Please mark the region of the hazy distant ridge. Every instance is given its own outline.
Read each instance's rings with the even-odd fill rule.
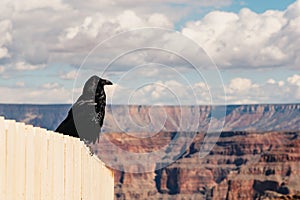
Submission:
[[[224,130],[228,131],[233,130],[255,130],[259,131],[282,130],[286,130],[291,131],[300,130],[300,104],[271,104],[267,105],[234,105],[226,106],[226,113]],[[43,127],[51,130],[55,129],[60,122],[64,119],[71,105],[67,104],[55,105],[40,105],[18,104],[0,104],[0,115],[4,116],[8,119],[13,119],[37,126]],[[126,127],[126,131],[138,131],[128,123],[128,113],[130,113],[132,119],[139,123],[149,122],[149,106],[135,106],[115,105],[113,106],[107,106],[106,116],[103,131],[108,132],[116,132],[121,131],[115,121],[122,124]],[[197,116],[199,117],[199,125],[198,130],[206,130],[208,123],[209,125],[212,109],[218,109],[222,106],[217,106],[213,107],[209,106],[185,106],[181,107],[177,106],[163,106],[159,110],[164,110],[168,117],[163,130],[166,131],[177,131],[180,121],[180,115],[191,120]],[[222,121],[222,115],[220,116],[214,116],[216,121]],[[117,120],[112,114],[113,111],[119,114]],[[195,112],[200,112],[200,114],[191,114]]]

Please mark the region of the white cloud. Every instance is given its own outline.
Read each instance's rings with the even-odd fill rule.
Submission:
[[[287,80],[290,84],[295,85],[300,87],[300,75],[297,74],[293,75],[294,76],[288,78]]]
[[[270,79],[265,82],[265,84],[261,83],[253,83],[250,79],[242,78],[235,78],[231,80],[229,84],[225,86],[227,98],[229,104],[252,103],[291,103],[299,102],[300,98],[300,76],[296,74],[284,80],[275,81],[274,79]]]
[[[2,58],[9,57],[8,49],[6,48],[0,48],[0,60]]]
[[[288,78],[287,81],[292,87],[291,90],[293,92],[293,96],[299,100],[300,100],[300,75],[296,74],[294,75],[293,76]]]
[[[0,60],[4,58],[10,57],[10,55],[7,48],[8,45],[11,44],[12,40],[12,36],[11,34],[12,28],[12,24],[10,20],[3,20],[1,21],[0,22]]]
[[[278,84],[280,87],[284,86],[285,84],[285,82],[283,81],[279,81]]]
[[[281,11],[269,10],[261,14],[258,14],[246,8],[242,9],[238,14],[227,12],[214,11],[208,14],[201,20],[192,22],[188,22],[182,31],[183,34],[193,39],[208,52],[208,53],[220,67],[232,67],[236,68],[251,67],[258,68],[284,66],[284,67],[295,68],[299,67],[300,61],[300,51],[298,47],[300,46],[300,41],[295,38],[300,38],[300,1],[298,0],[285,11]]]
[[[37,70],[45,68],[45,65],[41,64],[43,65],[34,65],[20,61],[22,62],[17,62],[15,65],[15,70],[20,71],[30,71]]]
[[[273,79],[270,79],[266,82],[270,84],[275,84],[277,82]]]
[[[19,81],[17,83],[16,81],[16,86],[19,87],[24,87],[25,86],[25,82]]]
[[[208,89],[205,84],[201,82],[191,85],[184,84],[174,80],[170,80],[168,81],[160,81],[147,84],[140,87],[134,88],[130,88],[122,86],[115,84],[111,86],[107,86],[105,89],[107,94],[108,101],[114,104],[136,104],[141,105],[146,104],[155,105],[159,104],[166,105],[175,104],[179,105],[200,104],[210,104],[210,95]]]
[[[228,90],[234,92],[243,92],[248,90],[252,88],[253,87],[255,86],[253,85],[251,80],[250,79],[242,78],[235,78],[231,80],[229,86]]]
[[[60,0],[53,0],[49,1],[45,0],[32,0],[22,1],[12,0],[14,1],[6,0],[2,0],[1,4],[5,5],[12,10],[16,12],[23,12],[30,11],[38,9],[43,9],[50,8],[56,10],[62,10],[68,8],[70,8]]]
[[[0,66],[0,74],[1,74],[5,71],[5,67],[4,66]]]
[[[26,89],[25,89],[21,87],[6,87],[0,86],[0,92],[6,96],[0,96],[0,103],[30,103],[39,104],[44,103],[42,104],[53,103],[72,103],[72,96],[71,91],[66,89],[63,87],[50,89],[36,88],[30,88],[26,87]]]
[[[46,89],[58,89],[62,87],[59,83],[53,82],[49,83],[46,83],[41,86],[41,88]]]
[[[166,0],[163,2],[168,3],[173,3],[174,5],[178,4],[182,5],[201,6],[209,7],[212,6],[217,7],[230,5],[233,2],[230,0],[225,0],[221,1],[215,0],[200,0],[202,1],[196,0],[188,0],[190,1],[182,0]],[[123,5],[127,5],[126,4],[131,6],[136,4],[139,3],[146,4],[153,3],[161,5],[162,4],[161,0],[153,0],[149,2],[148,0],[137,0],[133,1],[121,0],[115,0],[114,3],[115,4],[119,3]]]
[[[139,16],[132,10],[126,10],[121,13],[115,16],[105,15],[101,13],[95,13],[94,15],[88,16],[82,21],[82,23],[75,26],[67,27],[59,37],[61,42],[68,42],[72,43],[76,42],[77,45],[86,46],[85,42],[91,39],[95,39],[100,38],[103,40],[119,32],[141,27],[155,26],[156,27],[172,28],[173,24],[165,15],[157,13],[152,14],[147,17],[143,17]]]
[[[66,80],[74,80],[75,79],[77,75],[77,71],[76,70],[72,70],[68,72],[61,73],[60,78]]]

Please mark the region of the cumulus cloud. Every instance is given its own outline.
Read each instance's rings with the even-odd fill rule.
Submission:
[[[11,42],[12,42],[12,33],[11,35],[12,29],[12,24],[10,20],[3,20],[1,21],[0,22],[0,60],[4,58],[10,57],[10,53],[8,51],[8,47]]]
[[[30,71],[42,69],[46,66],[44,64],[40,65],[34,65],[27,63],[26,63],[22,61],[23,62],[17,62],[15,65],[15,70],[20,71]]]
[[[277,82],[273,79],[270,79],[266,82],[270,84],[275,84]]]
[[[184,105],[205,104],[207,105],[211,103],[211,99],[210,95],[209,90],[205,83],[201,82],[189,85],[175,80],[168,80],[166,81],[160,81],[144,84],[135,88],[131,88],[122,86],[117,84],[105,88],[109,102],[115,104],[131,104],[142,105],[146,104],[151,105]]]
[[[5,67],[4,66],[0,66],[0,74],[1,74],[5,71]]]
[[[293,88],[290,90],[293,92],[295,99],[296,97],[299,101],[300,97],[300,75],[297,74],[293,75],[294,76],[288,78],[287,81],[290,85],[292,85]]]
[[[237,92],[243,92],[247,91],[252,88],[256,88],[259,86],[255,84],[253,84],[251,80],[246,78],[241,78],[237,77],[239,78],[235,78],[231,80],[228,87],[228,91],[232,93]]]
[[[294,74],[296,75],[292,75],[294,76],[288,78],[287,80],[290,84],[295,85],[300,87],[300,75]]]
[[[63,10],[69,7],[66,3],[65,5],[61,0],[54,0],[50,1],[44,0],[35,0],[19,1],[13,0],[15,1],[6,0],[2,0],[2,4],[7,6],[6,10],[7,9],[9,9],[15,12],[23,12],[30,11],[38,9],[44,9],[48,8],[56,10]]]
[[[208,52],[208,53],[220,67],[228,68],[237,68],[250,67],[254,68],[275,67],[283,67],[295,68],[299,67],[300,61],[299,40],[295,39],[300,37],[300,1],[298,0],[284,11],[269,10],[261,14],[258,14],[246,8],[243,9],[238,13],[215,11],[208,14],[202,19],[198,21],[188,22],[182,30],[183,34],[193,39]]]
[[[58,89],[62,87],[59,83],[53,82],[49,83],[46,83],[42,85],[41,84],[41,88],[46,89]]]
[[[126,10],[115,16],[105,15],[101,13],[96,13],[93,15],[85,17],[83,21],[77,25],[65,28],[59,37],[60,43],[60,49],[66,50],[66,49],[70,50],[79,49],[84,50],[90,49],[100,42],[120,32],[138,28],[143,27],[157,27],[172,28],[173,24],[164,14],[156,13],[150,15],[145,17],[138,16],[133,10]],[[127,44],[123,42],[125,44],[118,44],[121,45]]]
[[[275,81],[274,79],[270,79],[263,83],[255,83],[249,79],[240,77],[232,79],[229,84],[225,86],[227,102],[230,104],[261,103],[294,103],[300,101],[300,76],[296,74],[284,80]]]
[[[25,82],[19,81],[17,83],[16,81],[16,86],[19,87],[24,87],[25,86]]]
[[[221,1],[215,0],[209,0],[211,1],[205,0],[192,0],[188,1],[184,0],[165,0],[166,3],[173,3],[174,5],[178,4],[180,5],[184,5],[203,6],[211,6],[218,7],[228,5],[232,3],[232,1],[230,0],[226,0],[219,2]],[[149,4],[149,1],[145,0],[132,1],[120,0],[115,0],[114,3],[121,3],[122,5],[126,5],[126,4],[131,6],[137,3],[137,2],[142,3]],[[155,0],[151,1],[152,5],[153,3],[161,5],[161,1],[159,0]]]
[[[1,98],[0,99],[0,103],[30,103],[39,104],[66,103],[72,103],[72,95],[71,90],[65,89],[64,87],[47,89],[49,88],[34,88],[26,87],[26,91],[23,87],[8,87],[0,86],[0,92],[6,95]]]
[[[77,71],[76,70],[72,70],[68,72],[64,72],[60,74],[60,78],[66,80],[74,80],[75,79],[77,75]]]

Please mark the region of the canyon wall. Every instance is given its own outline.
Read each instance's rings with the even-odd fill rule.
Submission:
[[[201,158],[199,154],[203,140],[204,133],[196,133],[192,143],[177,160],[166,167],[159,169],[160,162],[153,163],[153,171],[145,173],[129,173],[115,170],[115,199],[134,199],[138,200],[143,199],[214,199],[284,199],[300,199],[300,132],[223,132],[216,143],[213,148],[207,156]],[[117,133],[110,133],[103,137],[106,137],[121,149],[131,152],[139,153],[159,150],[163,145],[167,145],[172,139],[175,133],[160,133],[154,137],[146,139],[140,139],[123,134]],[[124,158],[118,158],[118,152],[102,152],[106,150],[105,143],[98,143],[93,148],[103,150],[98,152],[100,157],[107,153],[116,159],[123,159],[121,163],[130,160],[130,157]],[[170,152],[165,155],[175,156]],[[190,137],[189,133],[183,137]]]

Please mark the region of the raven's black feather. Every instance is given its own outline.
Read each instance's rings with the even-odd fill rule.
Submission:
[[[113,85],[109,80],[102,79],[97,76],[92,76],[85,84],[83,89],[83,93],[73,105],[71,109],[70,109],[66,118],[58,127],[55,131],[61,133],[75,137],[77,137],[84,141],[88,143],[95,143],[98,139],[101,128],[102,127],[105,114],[106,99],[106,95],[104,89],[104,85]]]

